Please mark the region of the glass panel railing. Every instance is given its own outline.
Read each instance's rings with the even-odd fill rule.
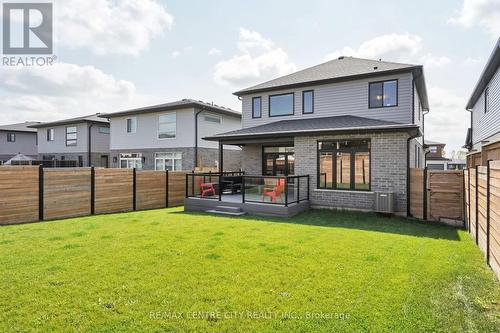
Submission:
[[[191,174],[187,173],[186,176],[186,197],[195,197],[207,199],[219,199],[219,181],[220,175],[216,174]]]
[[[244,176],[244,202],[266,203],[273,204],[280,204],[284,205],[286,197],[285,192],[285,177],[248,176]]]

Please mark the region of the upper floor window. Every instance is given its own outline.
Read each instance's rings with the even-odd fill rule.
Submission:
[[[253,97],[252,100],[252,118],[261,118],[262,112],[262,108],[261,97]]]
[[[433,153],[437,153],[438,149],[437,150],[437,146],[430,146],[430,152]]]
[[[69,126],[71,127],[66,127],[66,146],[76,146],[77,144],[77,127],[75,126]]]
[[[303,91],[302,94],[302,113],[305,114],[313,113],[314,111],[314,93],[313,89],[308,91]]]
[[[397,96],[398,94],[398,80],[389,80],[387,81],[373,82],[369,83],[369,108],[376,108],[397,106],[398,100]]]
[[[205,115],[204,118],[205,121],[208,122],[214,123],[221,124],[222,120],[220,116],[212,115]]]
[[[54,141],[55,137],[55,129],[53,128],[48,128],[47,131],[47,141]]]
[[[98,128],[99,133],[104,134],[110,134],[110,128],[105,126],[99,126],[99,130]]]
[[[16,137],[15,133],[7,133],[7,142],[14,142],[16,141]]]
[[[137,127],[137,121],[135,117],[131,117],[133,118],[128,118],[126,119],[127,125],[127,133],[136,133]]]
[[[288,94],[272,95],[269,96],[269,117],[281,116],[292,115],[294,114],[294,93],[286,93]]]
[[[176,113],[174,112],[172,113],[165,114],[159,116],[158,139],[164,139],[175,138],[176,136]]]
[[[487,87],[486,86],[485,91],[484,95],[485,93],[484,103],[485,103],[484,107],[485,113],[488,112],[488,108],[489,94],[489,87]]]

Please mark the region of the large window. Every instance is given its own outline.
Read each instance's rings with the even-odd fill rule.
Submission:
[[[55,137],[55,129],[53,128],[48,128],[47,131],[47,141],[54,141]]]
[[[158,139],[171,139],[176,137],[176,113],[174,112],[172,113],[161,115],[159,116]]]
[[[142,154],[140,153],[123,153],[121,154],[120,155],[120,168],[131,168],[142,169]]]
[[[398,100],[397,96],[398,94],[398,80],[388,80],[390,81],[373,82],[369,84],[369,108],[377,108],[397,106]]]
[[[98,133],[105,134],[110,134],[110,128],[105,126],[99,126],[98,131],[100,132]]]
[[[314,111],[314,93],[313,89],[308,91],[303,91],[302,96],[302,110],[303,114],[307,114],[315,112]]]
[[[7,133],[7,142],[14,142],[16,141],[16,137],[15,133]]]
[[[350,190],[370,190],[370,140],[347,140],[345,141],[322,141],[318,142],[318,188],[327,189]]]
[[[77,127],[75,126],[69,126],[71,127],[66,127],[66,146],[76,146],[77,144]]]
[[[288,94],[272,95],[269,96],[269,117],[281,116],[292,115],[294,114],[294,93],[286,93]]]
[[[127,133],[136,133],[137,127],[137,121],[135,117],[131,117],[133,118],[127,118],[126,121],[127,129]]]
[[[167,152],[155,153],[155,170],[159,170],[178,171],[182,170],[182,153],[178,152],[173,152],[171,153]]]
[[[222,123],[222,119],[221,117],[217,115],[208,114],[204,116],[204,120],[207,122],[213,123],[220,124]]]
[[[261,101],[262,101],[261,97],[253,97],[252,100],[252,118],[261,118],[262,112],[262,105]]]
[[[294,147],[280,146],[272,146],[268,147],[263,147],[263,175],[270,176],[276,176],[293,175],[295,162],[294,157]]]

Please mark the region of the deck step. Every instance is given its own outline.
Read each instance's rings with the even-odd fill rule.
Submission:
[[[241,207],[228,206],[224,206],[222,205],[220,206],[216,206],[215,210],[229,212],[233,213],[237,213],[242,212],[242,211]]]
[[[213,214],[225,215],[230,216],[239,216],[246,215],[246,213],[241,211],[239,212],[234,212],[224,211],[213,209],[211,210],[206,210],[205,212]]]

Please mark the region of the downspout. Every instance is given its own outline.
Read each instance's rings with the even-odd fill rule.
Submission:
[[[88,128],[88,166],[91,167],[91,150],[92,152],[91,145],[92,141],[91,140],[91,130],[94,124],[92,123],[91,122]]]
[[[194,166],[195,168],[198,167],[198,118],[199,114],[203,112],[205,108],[201,108],[200,110],[195,113],[195,138],[194,136],[195,142],[194,161]]]
[[[423,131],[422,138],[422,148],[424,151],[424,158],[423,165],[424,169],[426,167],[427,155],[429,152],[424,150],[425,148],[425,115],[429,113],[428,109],[427,111],[423,112],[422,113],[422,133]]]

